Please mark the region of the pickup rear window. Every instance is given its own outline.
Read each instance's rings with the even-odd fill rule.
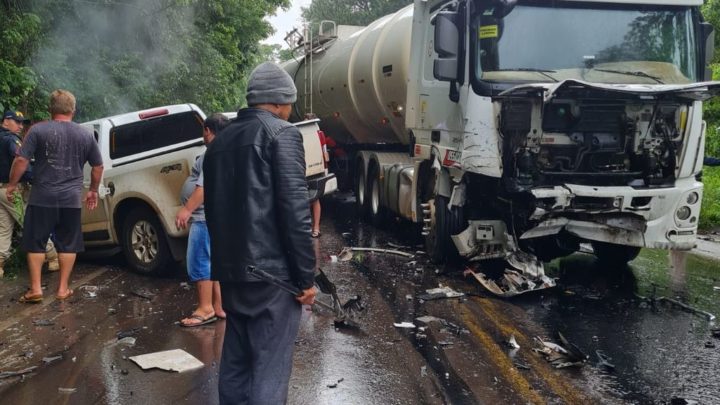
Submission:
[[[116,127],[111,130],[110,137],[110,158],[116,159],[170,146],[203,137],[203,119],[195,110],[176,114],[162,116]]]

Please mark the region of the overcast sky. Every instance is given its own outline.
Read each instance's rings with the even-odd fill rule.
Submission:
[[[286,11],[279,9],[277,15],[267,18],[275,30],[275,34],[262,42],[269,44],[279,44],[286,47],[284,40],[285,35],[294,28],[301,28],[301,7],[307,7],[311,2],[311,0],[291,0],[291,7]]]

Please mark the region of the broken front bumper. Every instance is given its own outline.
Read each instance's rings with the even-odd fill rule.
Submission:
[[[520,239],[528,239],[552,235],[565,231],[584,239],[638,247],[680,250],[689,250],[694,247],[702,197],[703,185],[693,178],[678,179],[674,187],[657,188],[609,187],[570,185],[534,189],[532,193],[540,204],[530,218],[541,222],[523,234]]]

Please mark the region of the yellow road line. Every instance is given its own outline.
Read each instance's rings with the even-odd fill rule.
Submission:
[[[559,376],[557,370],[553,368],[542,359],[530,352],[525,358],[538,378],[546,384],[548,388],[566,403],[571,404],[587,403],[588,397],[576,387]],[[521,331],[513,325],[511,320],[498,310],[497,304],[491,300],[474,298],[473,300],[485,314],[488,320],[493,323],[503,336],[508,337],[514,335],[520,346],[529,349],[535,345],[532,338],[527,336]]]

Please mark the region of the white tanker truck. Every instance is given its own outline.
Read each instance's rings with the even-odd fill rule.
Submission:
[[[304,54],[285,65],[300,90],[294,113],[297,120],[312,112],[321,119],[321,128],[350,154],[349,172],[337,176],[353,180],[359,211],[377,225],[394,215],[421,224],[428,254],[436,262],[460,255],[471,260],[502,260],[513,269],[508,277],[494,279],[478,276],[479,281],[504,296],[553,285],[543,272],[542,261],[569,254],[588,241],[601,261],[624,264],[636,257],[641,247],[686,250],[694,248],[703,187],[699,179],[703,161],[705,124],[702,119],[702,102],[717,93],[719,83],[710,81],[706,63],[712,58],[713,30],[700,16],[701,0],[578,0],[568,1],[509,0],[415,0],[414,4],[361,28],[323,23],[324,33],[297,46]]]

